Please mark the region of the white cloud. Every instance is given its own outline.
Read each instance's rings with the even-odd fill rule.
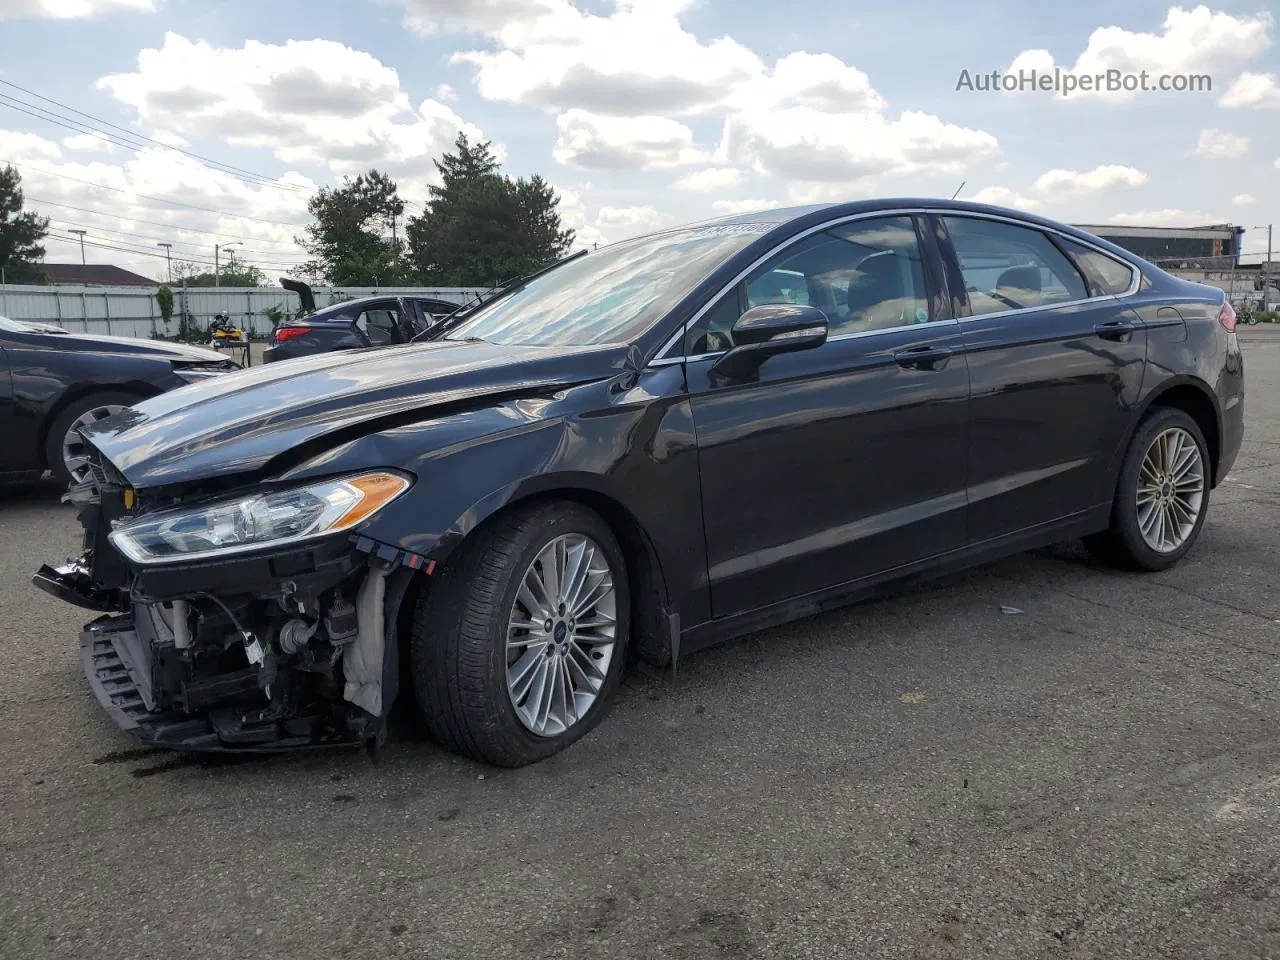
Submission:
[[[673,189],[706,192],[731,188],[739,185],[743,179],[743,175],[741,171],[734,168],[709,168],[692,172],[676,180],[672,185]]]
[[[561,187],[554,187],[559,197],[558,211],[563,227],[572,228],[575,232],[576,248],[589,247],[607,242],[605,236],[596,225],[588,222],[585,203],[580,190]]]
[[[1145,173],[1134,168],[1121,165],[1101,165],[1085,173],[1063,169],[1053,169],[1040,176],[1035,182],[1034,187],[1039,193],[1054,198],[1077,197],[1118,186],[1131,187],[1141,187],[1149,180]]]
[[[1231,203],[1237,206],[1250,206],[1257,203],[1257,198],[1251,194],[1243,193],[1232,196]]]
[[[606,227],[635,227],[651,225],[659,219],[659,212],[652,206],[645,205],[620,208],[614,207],[602,207],[597,217],[597,224]]]
[[[213,262],[213,244],[240,240],[240,258],[260,264],[270,277],[282,276],[306,256],[293,240],[308,219],[305,203],[317,185],[299,174],[285,174],[271,185],[249,184],[164,148],[149,148],[112,161],[71,155],[56,142],[31,134],[0,130],[0,154],[19,168],[28,207],[52,218],[51,233],[45,244],[50,262],[79,260],[79,245],[66,238],[72,228],[87,230],[86,260],[118,264],[151,276],[158,276],[157,241],[172,242],[174,261]]]
[[[707,157],[694,146],[692,131],[685,125],[665,117],[653,116],[623,117],[600,116],[574,108],[557,117],[558,138],[553,149],[553,157],[559,162],[593,170],[660,169],[703,162]]]
[[[1248,150],[1249,138],[1214,129],[1205,129],[1200,132],[1197,145],[1192,152],[1194,155],[1211,158],[1237,158],[1243,156]]]
[[[487,99],[565,109],[577,107],[597,113],[631,115],[648,113],[677,114],[705,109],[721,102],[732,88],[765,74],[763,63],[756,54],[727,37],[704,44],[680,25],[678,16],[685,2],[616,2],[616,9],[606,16],[583,13],[564,0],[489,0],[474,4],[452,0],[400,0],[409,12],[410,26],[441,24],[487,33],[500,48],[457,52],[452,60],[475,66],[477,90]]]
[[[421,31],[451,29],[485,34],[492,43],[485,49],[458,52],[453,60],[474,66],[477,90],[486,99],[544,107],[558,112],[557,159],[591,169],[655,168],[696,162],[711,150],[695,143],[691,131],[674,118],[691,115],[719,116],[727,123],[714,161],[720,166],[740,165],[796,183],[821,185],[887,174],[952,173],[999,153],[998,142],[990,134],[949,124],[932,115],[911,111],[894,118],[864,72],[830,54],[791,52],[769,67],[759,55],[727,36],[704,43],[681,25],[680,16],[693,0],[605,0],[604,13],[585,13],[563,0],[388,0],[405,8],[408,26]],[[642,121],[647,130],[608,122],[608,117]]]
[[[1011,189],[998,186],[987,186],[970,198],[974,202],[1019,209],[1028,210],[1033,209],[1039,206],[1039,201],[1021,194]]]
[[[1200,226],[1224,222],[1225,218],[1198,211],[1189,211],[1178,209],[1161,209],[1163,210],[1139,211],[1116,214],[1109,219],[1109,224],[1135,226],[1168,226],[1187,227]]]
[[[457,94],[453,87],[448,84],[440,84],[436,90],[436,99],[442,102],[452,102],[457,100]]]
[[[1000,152],[996,138],[983,131],[949,124],[930,114],[908,110],[895,121],[878,112],[826,113],[805,105],[774,109],[746,110],[727,120],[722,146],[728,161],[749,164],[758,172],[793,181],[837,182],[877,176],[960,172],[973,163],[994,158]]]
[[[712,203],[713,209],[724,214],[742,214],[777,208],[781,204],[777,201],[765,199],[737,199],[733,200],[717,200]]]
[[[1042,49],[1025,50],[1016,57],[1005,72],[1011,74],[1033,69],[1041,73],[1050,72],[1057,66],[1072,74],[1096,76],[1115,69],[1127,74],[1147,72],[1152,82],[1161,75],[1227,72],[1264,52],[1271,43],[1272,16],[1268,13],[1237,17],[1201,5],[1189,10],[1179,6],[1170,7],[1160,33],[1134,32],[1115,25],[1098,28],[1090,36],[1085,48],[1071,65],[1057,64],[1049,52]],[[1140,93],[1123,91],[1109,92],[1105,90],[1073,91],[1071,98],[1096,98],[1116,101],[1131,100]]]
[[[56,19],[71,19],[88,18],[118,12],[151,12],[155,10],[155,0],[0,0],[0,20],[33,18]]]
[[[1219,104],[1226,107],[1259,107],[1280,108],[1280,82],[1275,74],[1246,72],[1239,76],[1233,84],[1219,100]]]
[[[72,135],[62,138],[61,145],[68,150],[82,152],[96,152],[109,153],[115,151],[115,146],[108,138],[106,134],[100,131]]]
[[[451,146],[459,131],[482,140],[481,132],[440,101],[426,99],[414,110],[396,71],[367,53],[330,40],[289,41],[278,45],[249,40],[240,48],[219,48],[169,32],[161,48],[142,49],[135,72],[105,76],[97,83],[119,101],[135,109],[143,126],[185,136],[225,139],[229,144],[267,149],[285,163],[323,169],[335,174],[358,173],[373,165],[401,179],[406,193],[417,194],[436,174],[430,160]]]

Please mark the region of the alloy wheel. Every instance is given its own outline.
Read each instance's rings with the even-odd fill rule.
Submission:
[[[105,404],[88,409],[70,425],[63,439],[62,446],[62,455],[64,464],[74,484],[84,483],[89,474],[89,454],[87,446],[79,431],[82,427],[86,427],[126,409],[126,405],[114,404]]]
[[[543,547],[524,574],[510,613],[506,644],[507,691],[521,723],[533,734],[547,738],[559,735],[583,718],[596,700],[608,676],[615,646],[617,598],[613,574],[604,551],[592,539],[578,533],[558,536]]]
[[[1144,540],[1151,549],[1162,554],[1173,553],[1185,544],[1196,529],[1203,503],[1205,487],[1204,461],[1199,446],[1193,436],[1182,427],[1172,427],[1159,433],[1150,444],[1141,465],[1136,496],[1138,526]]]

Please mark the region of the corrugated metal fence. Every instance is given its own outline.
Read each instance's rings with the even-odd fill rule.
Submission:
[[[0,284],[0,316],[55,324],[70,330],[135,337],[172,336],[179,332],[179,319],[185,308],[194,328],[206,330],[212,317],[220,313],[226,314],[233,322],[255,334],[266,334],[273,326],[265,311],[276,306],[293,315],[299,308],[298,295],[280,288],[192,288],[172,287],[174,298],[173,314],[167,324],[162,320],[156,299],[157,287],[32,286]],[[332,302],[370,295],[419,295],[462,303],[485,291],[480,288],[343,288],[313,287],[317,307],[321,308]]]

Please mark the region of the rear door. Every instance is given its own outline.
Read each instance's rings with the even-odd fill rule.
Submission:
[[[941,297],[930,297],[934,263],[922,255],[915,222],[908,216],[885,216],[833,226],[792,243],[723,295],[690,330],[686,370],[697,437],[713,615],[720,617],[761,607],[957,548],[964,543],[968,380],[962,338]],[[772,357],[764,363],[756,380],[726,383],[711,373],[717,357],[732,344],[732,325],[746,308],[777,302],[803,302],[819,307],[829,317],[829,342],[815,349]]]
[[[948,265],[965,318],[961,322],[971,381],[971,437],[968,472],[970,541],[981,542],[1108,504],[1112,498],[1111,462],[1131,425],[1145,367],[1146,330],[1121,299],[1099,290],[1059,240],[1035,226],[1001,219],[949,215],[940,218],[943,235],[949,238]]]

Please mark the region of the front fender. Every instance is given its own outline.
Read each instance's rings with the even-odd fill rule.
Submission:
[[[544,493],[590,494],[623,508],[650,541],[665,579],[675,588],[672,601],[686,623],[697,623],[707,615],[705,545],[702,534],[695,437],[679,368],[646,373],[633,388],[613,382],[585,384],[551,396],[513,399],[367,435],[322,453],[279,479],[289,481],[389,466],[414,474],[415,486],[357,530],[359,536],[442,565],[459,543],[488,518],[512,503]]]

